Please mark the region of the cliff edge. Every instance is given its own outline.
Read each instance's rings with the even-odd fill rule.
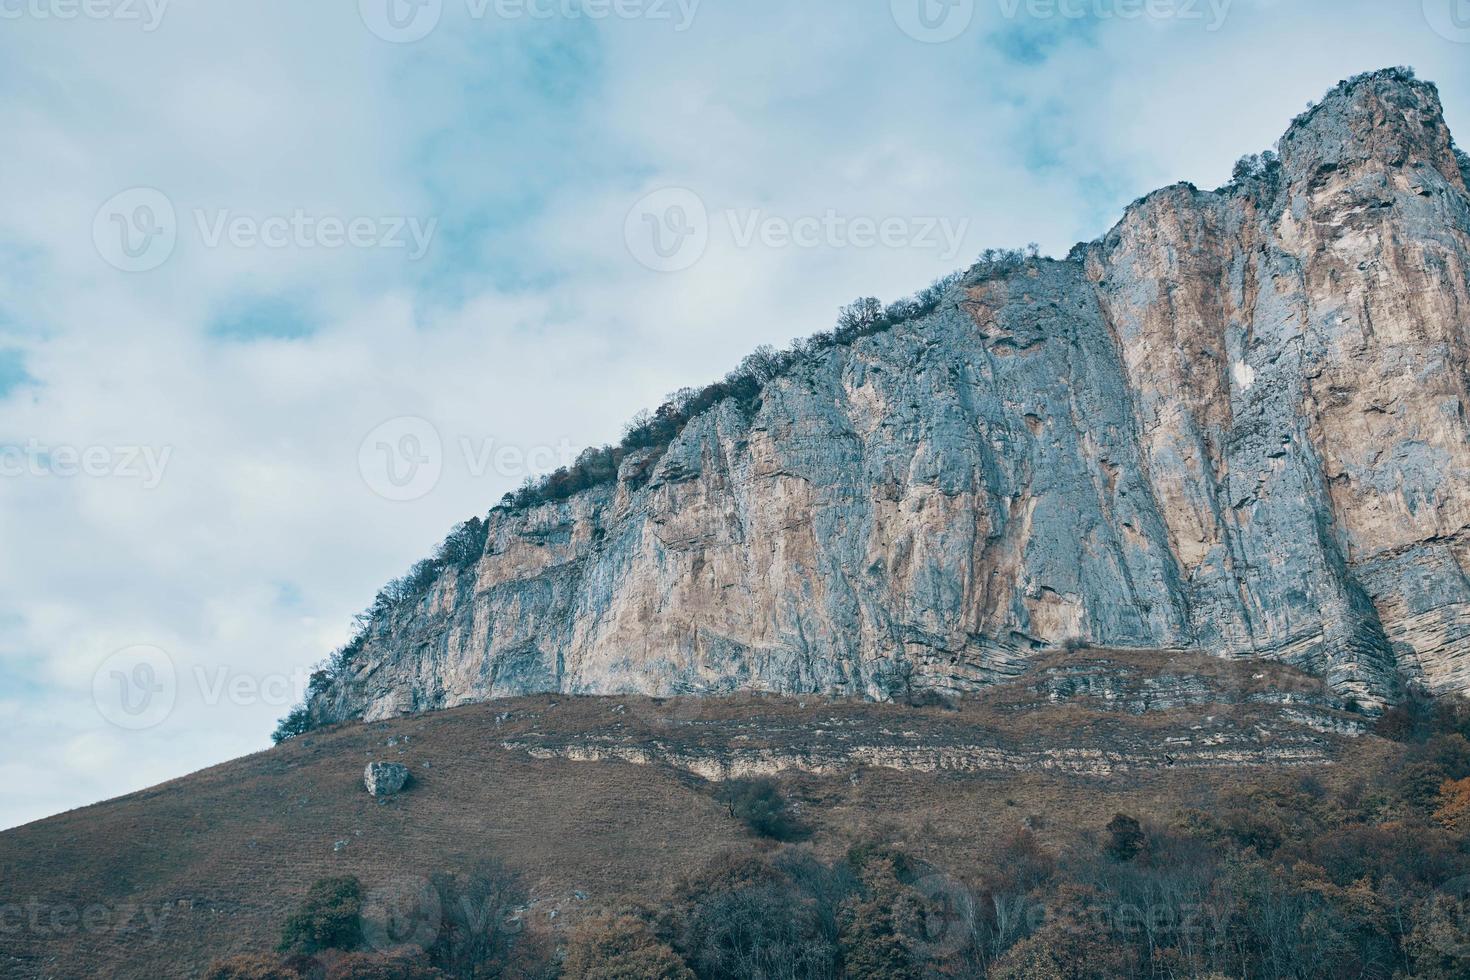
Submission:
[[[921,688],[963,693],[1019,674],[1037,653],[1068,646],[1177,650],[1282,661],[1324,678],[1339,695],[1369,709],[1393,702],[1411,681],[1441,692],[1470,690],[1470,370],[1470,163],[1455,150],[1435,87],[1394,69],[1345,81],[1289,128],[1276,153],[1242,163],[1232,184],[1213,193],[1176,185],[1133,203],[1115,229],[1066,258],[980,263],[909,318],[790,358],[753,398],[724,398],[687,421],[667,445],[618,454],[616,475],[564,497],[493,510],[445,557],[379,603],[361,635],[317,678],[308,708],[313,724],[396,715],[527,693],[693,695],[746,690],[885,698]]]

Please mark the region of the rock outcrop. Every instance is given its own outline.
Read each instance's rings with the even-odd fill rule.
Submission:
[[[372,762],[367,765],[364,772],[364,785],[369,794],[378,797],[397,795],[405,788],[410,778],[410,770],[400,763],[382,762]]]
[[[711,781],[798,772],[860,780],[869,769],[930,773],[1051,773],[1098,778],[1179,770],[1320,766],[1336,761],[1345,742],[1370,730],[1369,718],[1349,711],[1316,680],[1279,664],[1208,666],[1197,656],[1115,651],[1043,655],[1020,678],[996,684],[979,695],[937,707],[889,706],[813,697],[798,701],[770,697],[696,698],[663,701],[594,699],[578,706],[576,724],[555,702],[522,701],[497,729],[499,747],[537,759],[582,762],[616,761],[681,769]],[[600,724],[587,721],[600,703],[604,713]]]
[[[1433,86],[1390,70],[1345,82],[1291,127],[1271,156],[1216,193],[1175,185],[1136,202],[1112,231],[1066,258],[972,269],[931,313],[812,355],[766,385],[753,410],[728,400],[690,421],[665,452],[627,458],[618,479],[557,502],[490,512],[485,550],[374,619],[350,661],[312,699],[314,721],[373,718],[531,692],[695,694],[750,690],[886,698],[913,689],[966,692],[1018,675],[1039,652],[1076,645],[1177,650],[1286,662],[1325,679],[1338,694],[1370,709],[1394,701],[1409,680],[1439,691],[1470,690],[1470,432],[1466,418],[1470,329],[1470,192]]]

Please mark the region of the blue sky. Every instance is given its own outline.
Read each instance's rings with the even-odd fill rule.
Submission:
[[[830,327],[837,307],[860,294],[894,298],[971,261],[983,248],[1037,242],[1051,255],[1103,233],[1131,199],[1177,179],[1218,187],[1241,154],[1268,148],[1306,103],[1353,72],[1405,63],[1440,84],[1453,127],[1470,134],[1470,38],[1449,16],[1453,0],[1153,0],[1154,16],[1124,16],[1138,0],[1071,0],[1060,8],[1043,0],[958,0],[917,19],[919,0],[628,0],[579,8],[554,0],[428,0],[433,29],[412,43],[392,38],[428,26],[385,0],[105,3],[103,17],[60,18],[61,0],[0,3],[0,177],[8,192],[0,223],[0,705],[9,748],[0,764],[0,827],[102,799],[261,748],[303,669],[343,641],[352,615],[463,518],[483,512],[529,473],[618,434],[622,421],[675,388],[717,378],[750,349]],[[665,272],[633,241],[645,201],[673,201],[705,226],[699,254],[676,254]],[[106,692],[140,665],[170,673],[169,708],[144,726],[119,717]],[[405,485],[385,481],[376,454],[406,448],[431,464]],[[864,222],[894,230],[877,244],[863,237]]]

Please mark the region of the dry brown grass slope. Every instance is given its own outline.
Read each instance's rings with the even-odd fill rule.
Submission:
[[[1255,665],[1241,669],[1164,655],[1096,654],[1039,664],[1031,674],[957,709],[752,697],[696,702],[538,697],[473,706],[381,723],[341,726],[144,791],[0,834],[0,977],[196,977],[217,956],[272,947],[285,917],[313,881],[328,875],[357,874],[367,887],[496,858],[523,874],[535,900],[534,921],[555,926],[624,895],[663,896],[673,882],[723,852],[764,848],[714,800],[708,775],[775,771],[813,833],[808,846],[835,857],[857,840],[879,834],[958,874],[992,856],[1028,817],[1058,843],[1120,810],[1165,819],[1237,779],[1241,769],[1317,772],[1329,781],[1356,716],[1316,701],[1321,685],[1284,667]],[[407,794],[379,802],[362,789],[362,768],[371,760],[404,761],[415,775]],[[1365,735],[1355,755],[1377,740]]]

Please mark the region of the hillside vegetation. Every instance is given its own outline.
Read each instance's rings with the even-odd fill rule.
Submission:
[[[1177,658],[1073,653],[985,696],[955,703],[925,696],[897,705],[750,697],[697,701],[531,697],[307,734],[266,752],[134,795],[1,834],[0,975],[20,977],[406,978],[479,977],[651,978],[1126,977],[1463,977],[1470,940],[1459,915],[1470,858],[1470,712],[1417,698],[1376,723],[1378,734],[1342,736],[1369,723],[1330,702],[1319,681],[1283,667],[1252,665],[1248,674]],[[377,800],[362,789],[362,767],[370,760],[403,761],[414,773],[407,793]]]

